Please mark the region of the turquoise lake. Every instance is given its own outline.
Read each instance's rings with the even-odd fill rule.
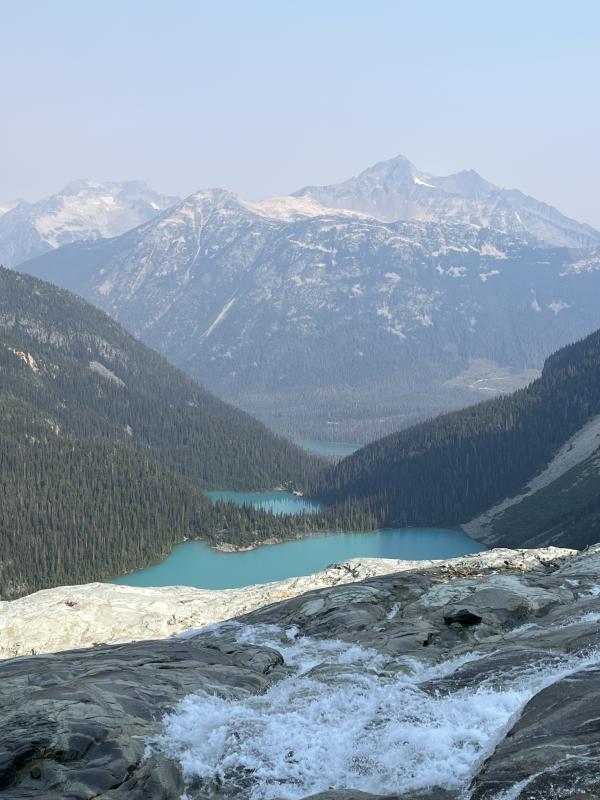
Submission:
[[[309,574],[320,570],[333,563],[355,557],[393,558],[410,560],[450,558],[486,550],[485,546],[454,530],[419,528],[389,529],[369,533],[325,534],[275,545],[262,546],[254,550],[235,553],[224,553],[217,551],[200,541],[189,541],[176,546],[163,562],[112,581],[116,583],[135,586],[158,586],[181,585],[213,589],[234,588]],[[255,493],[218,492],[209,494],[214,498],[218,496],[240,504],[249,503],[280,513],[293,513],[307,510],[306,501],[283,492]]]
[[[359,444],[303,440],[296,443],[304,449],[330,459],[338,460],[351,454],[361,447]]]
[[[250,505],[277,514],[291,514],[304,513],[320,510],[320,504],[291,494],[287,492],[242,492],[220,491],[212,491],[205,494],[214,501],[221,500],[235,503],[239,505]]]

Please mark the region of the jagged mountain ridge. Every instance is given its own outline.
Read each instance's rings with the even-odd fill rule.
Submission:
[[[6,213],[14,208],[19,204],[25,201],[20,198],[16,200],[5,201],[0,204],[0,216]]]
[[[178,201],[177,197],[166,196],[156,192],[140,181],[97,183],[85,180],[78,180],[69,184],[57,193],[34,203],[22,200],[4,204],[0,211],[0,265],[15,266],[25,260],[66,244],[83,239],[90,240],[117,236],[152,218]]]
[[[327,207],[359,211],[386,221],[415,220],[430,222],[453,222],[476,225],[514,234],[527,233],[550,245],[566,247],[588,247],[600,244],[600,231],[569,218],[553,207],[514,189],[502,189],[490,183],[473,170],[464,170],[448,176],[436,176],[418,169],[403,155],[390,160],[380,162],[343,183],[326,186],[308,186],[296,192],[295,196],[314,200]]]
[[[553,350],[600,327],[600,310],[595,299],[600,283],[600,251],[546,247],[528,233],[511,234],[459,223],[383,222],[363,214],[323,209],[312,201],[284,198],[275,203],[249,204],[223,189],[196,193],[150,222],[111,240],[76,243],[21,265],[24,271],[54,282],[84,296],[224,398],[236,402],[287,433],[345,437],[348,442],[374,437],[431,415],[524,384]]]

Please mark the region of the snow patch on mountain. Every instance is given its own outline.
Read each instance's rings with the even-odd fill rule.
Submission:
[[[567,309],[571,308],[571,305],[561,300],[559,300],[548,304],[548,308],[556,315]]]
[[[500,275],[502,271],[495,269],[494,269],[487,272],[480,273],[480,279],[483,283],[487,282],[488,279],[496,275]]]
[[[0,262],[15,266],[26,260],[66,244],[81,240],[92,240],[118,236],[153,218],[176,202],[178,198],[160,195],[141,181],[98,183],[81,179],[70,184],[56,194],[34,203],[18,202],[5,210],[0,216]]]
[[[428,183],[417,176],[414,176],[414,183],[417,185],[423,186],[429,188],[437,188],[432,184]]]
[[[215,319],[203,334],[203,338],[208,338],[211,334],[224,319],[235,302],[236,298],[234,296],[225,304]]]
[[[0,216],[12,210],[18,205],[24,201],[21,199],[10,201],[6,201],[0,204]]]
[[[325,215],[326,211],[318,202],[309,198],[298,198],[290,196],[280,196],[270,198],[254,203],[241,200],[242,204],[252,212],[268,218],[287,221],[291,221],[305,217],[313,217]]]

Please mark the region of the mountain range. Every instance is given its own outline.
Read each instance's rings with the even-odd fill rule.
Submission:
[[[600,330],[545,357],[549,349],[598,327],[599,245],[571,248],[541,239],[521,210],[489,226],[453,220],[388,220],[353,209],[331,209],[309,195],[249,203],[221,189],[194,194],[121,234],[106,239],[90,217],[87,232],[68,223],[59,234],[84,238],[63,246],[50,235],[45,254],[20,266],[77,289],[196,375],[260,408],[283,430],[334,423],[365,436],[470,398],[501,395],[380,438],[333,466],[311,456],[215,396],[84,299],[29,275],[0,267],[0,598],[9,600],[37,589],[62,585],[1,606],[6,662],[0,669],[0,792],[15,798],[238,798],[242,797],[355,798],[514,800],[599,796],[599,549],[495,550],[466,558],[420,562],[359,559],[339,563],[317,576],[234,590],[237,613],[223,593],[170,587],[159,590],[76,582],[107,580],[160,560],[178,543],[191,537],[232,550],[314,533],[405,526],[459,527],[489,545],[591,545],[600,529]],[[207,499],[203,488],[267,489],[278,485],[326,502],[319,512],[287,517]],[[221,624],[206,627],[211,603]],[[325,752],[334,767],[322,770]]]
[[[245,408],[278,431],[299,439],[317,438],[364,442],[423,419],[522,386],[537,375],[549,353],[600,326],[600,248],[576,250],[548,245],[527,232],[509,232],[457,222],[385,222],[358,212],[325,209],[307,198],[283,198],[253,205],[222,189],[197,193],[146,223],[114,239],[75,243],[20,265],[20,269],[60,285],[85,297],[224,399]]]

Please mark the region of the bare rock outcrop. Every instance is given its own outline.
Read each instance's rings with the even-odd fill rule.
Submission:
[[[265,584],[227,590],[206,590],[180,586],[160,588],[139,588],[112,584],[96,583],[43,590],[13,601],[0,602],[0,658],[6,658],[139,640],[163,638],[194,628],[199,628],[244,614],[263,606],[291,598],[309,591],[363,580],[367,578],[406,570],[423,569],[442,564],[444,569],[457,573],[479,569],[489,570],[509,564],[516,570],[530,570],[538,565],[575,552],[559,548],[543,548],[535,551],[497,549],[472,556],[444,561],[407,561],[390,559],[358,558],[335,564],[316,574]]]

